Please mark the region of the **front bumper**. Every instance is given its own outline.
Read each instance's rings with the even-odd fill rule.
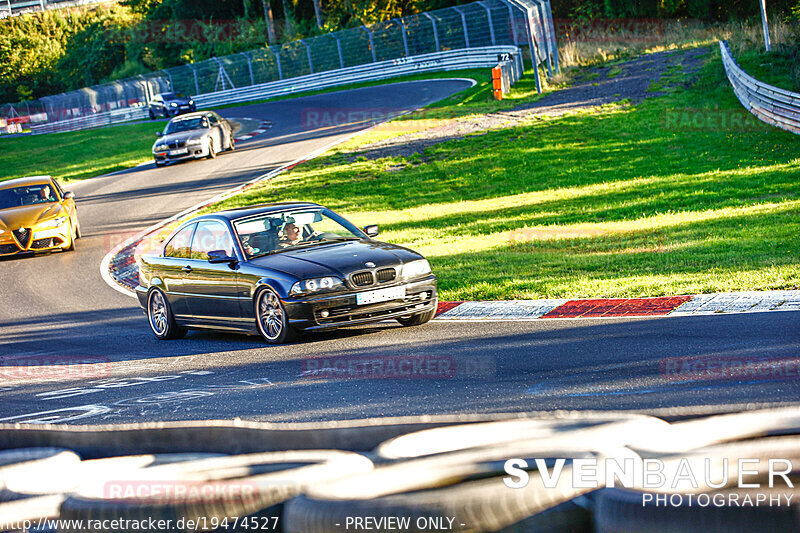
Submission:
[[[357,292],[284,300],[289,322],[296,328],[306,330],[327,330],[379,321],[429,311],[436,305],[437,295],[436,276],[431,276],[405,284],[405,299],[358,306],[356,299],[356,293],[378,289],[379,287],[366,288]],[[327,311],[327,316],[323,316],[323,311]]]
[[[206,157],[208,153],[205,145],[201,144],[194,146],[186,146],[187,153],[183,154],[171,155],[167,152],[153,152],[154,160],[161,162],[172,162]]]
[[[32,228],[32,234],[28,240],[21,242],[14,238],[10,232],[6,232],[0,235],[0,257],[11,256],[21,254],[39,253],[53,251],[62,249],[69,241],[69,224],[65,222],[62,226],[55,228],[40,229]]]

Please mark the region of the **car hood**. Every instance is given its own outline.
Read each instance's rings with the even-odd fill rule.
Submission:
[[[190,140],[202,138],[209,130],[205,129],[199,130],[192,130],[165,135],[159,138],[155,141],[154,146],[160,144],[171,142],[189,141]]]
[[[175,103],[179,105],[188,105],[191,99],[193,98],[185,97],[177,97],[179,98],[174,98],[167,100],[165,100],[165,104],[168,105],[172,103]]]
[[[324,244],[307,248],[298,249],[252,259],[248,263],[254,266],[272,269],[300,279],[334,275],[343,278],[354,272],[389,266],[397,266],[423,257],[417,252],[392,244],[375,241],[349,241],[338,243]],[[375,267],[367,266],[367,262],[374,263]]]
[[[57,202],[54,203],[30,205],[0,210],[0,229],[11,230],[21,227],[31,227],[50,218],[57,216],[61,210],[61,205]]]

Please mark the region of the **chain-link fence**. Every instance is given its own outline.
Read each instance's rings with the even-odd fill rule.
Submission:
[[[57,122],[86,118],[86,128],[101,123],[91,118],[102,113],[109,123],[143,117],[142,112],[156,94],[168,91],[198,96],[233,90],[305,76],[363,65],[446,51],[501,45],[515,45],[527,48],[533,65],[543,65],[550,74],[558,67],[555,34],[549,0],[483,0],[474,3],[432,11],[366,26],[351,28],[315,37],[171,68],[141,76],[21,103],[0,105],[0,120],[12,125],[29,123],[32,129],[47,123],[47,131],[58,131]],[[537,88],[540,87],[539,68],[535,68]]]
[[[108,2],[108,0],[0,0],[0,18],[4,18],[49,9],[56,9],[103,2]]]

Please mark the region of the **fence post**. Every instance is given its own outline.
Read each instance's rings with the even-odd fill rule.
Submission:
[[[268,47],[275,55],[278,71],[279,76],[279,80],[283,79],[281,63],[279,50],[275,51],[272,47]]]
[[[255,85],[254,75],[252,67],[252,63],[250,58],[249,55],[245,52],[241,52],[241,56],[242,55],[246,58],[248,65],[249,72],[251,81],[251,85]]]
[[[531,56],[532,64],[534,72],[537,93],[541,93],[541,81],[538,69],[539,61],[538,52],[534,37],[529,22],[525,24],[526,30]],[[521,10],[527,14],[527,10],[515,3],[511,3],[515,0],[500,0],[508,6],[509,10],[509,16],[514,38],[515,44],[517,40],[515,19],[514,16],[514,8]]]
[[[552,40],[552,44],[551,48],[553,53],[553,57],[555,64],[556,71],[559,72],[561,71],[559,62],[555,28],[554,21],[551,8],[551,4],[550,0],[544,0],[546,8],[548,20],[548,24],[551,38]]]
[[[399,18],[398,20],[401,27],[402,36],[405,54],[406,58],[410,56],[407,39],[406,28],[406,27],[402,18]]]
[[[468,31],[465,14],[459,7],[453,5],[452,9],[456,10],[460,15],[462,22],[464,32],[465,42],[465,47],[470,49],[470,44],[469,40]]]
[[[187,64],[186,66],[192,71],[194,79],[195,85],[196,90],[195,95],[199,95],[200,93],[198,79],[196,70],[193,68],[191,64]]]
[[[547,29],[545,25],[544,11],[540,0],[534,0],[536,7],[536,12],[538,15],[539,22],[534,27],[538,26],[544,38],[546,54],[545,53],[549,75],[553,76],[553,69],[551,59],[550,41]]]
[[[341,44],[339,39],[337,35],[336,37],[336,32],[332,32],[328,35],[330,35],[335,39],[337,47],[340,63],[340,68],[345,68],[344,66],[343,55]]]
[[[441,51],[441,50],[436,22],[433,16],[427,12],[421,13],[426,16],[431,22],[433,30],[435,44],[437,53]]]
[[[487,13],[488,23],[490,32],[490,36],[492,45],[496,45],[496,39],[494,30],[492,17],[491,10],[482,0],[479,0],[477,3],[485,9]]]
[[[300,39],[300,41],[305,47],[307,52],[307,56],[309,67],[310,73],[313,74],[314,72],[313,65],[310,48],[304,39]]]
[[[372,31],[366,26],[362,26],[367,33],[368,34],[371,52],[372,52],[373,62],[377,62],[376,53]]]
[[[162,70],[167,76],[169,79],[169,84],[170,90],[175,91],[176,89],[174,85],[173,79],[171,75],[168,70]]]

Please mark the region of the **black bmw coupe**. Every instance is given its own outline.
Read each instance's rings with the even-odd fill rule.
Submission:
[[[205,215],[187,221],[172,233],[158,253],[144,255],[139,259],[140,283],[136,292],[154,333],[160,339],[181,338],[190,328],[206,328],[260,334],[269,344],[286,342],[299,330],[326,330],[392,318],[407,326],[423,324],[434,317],[437,306],[437,285],[427,260],[418,253],[403,247],[373,240],[378,233],[378,226],[367,226],[362,230],[331,210],[313,203],[279,203],[248,207]]]

